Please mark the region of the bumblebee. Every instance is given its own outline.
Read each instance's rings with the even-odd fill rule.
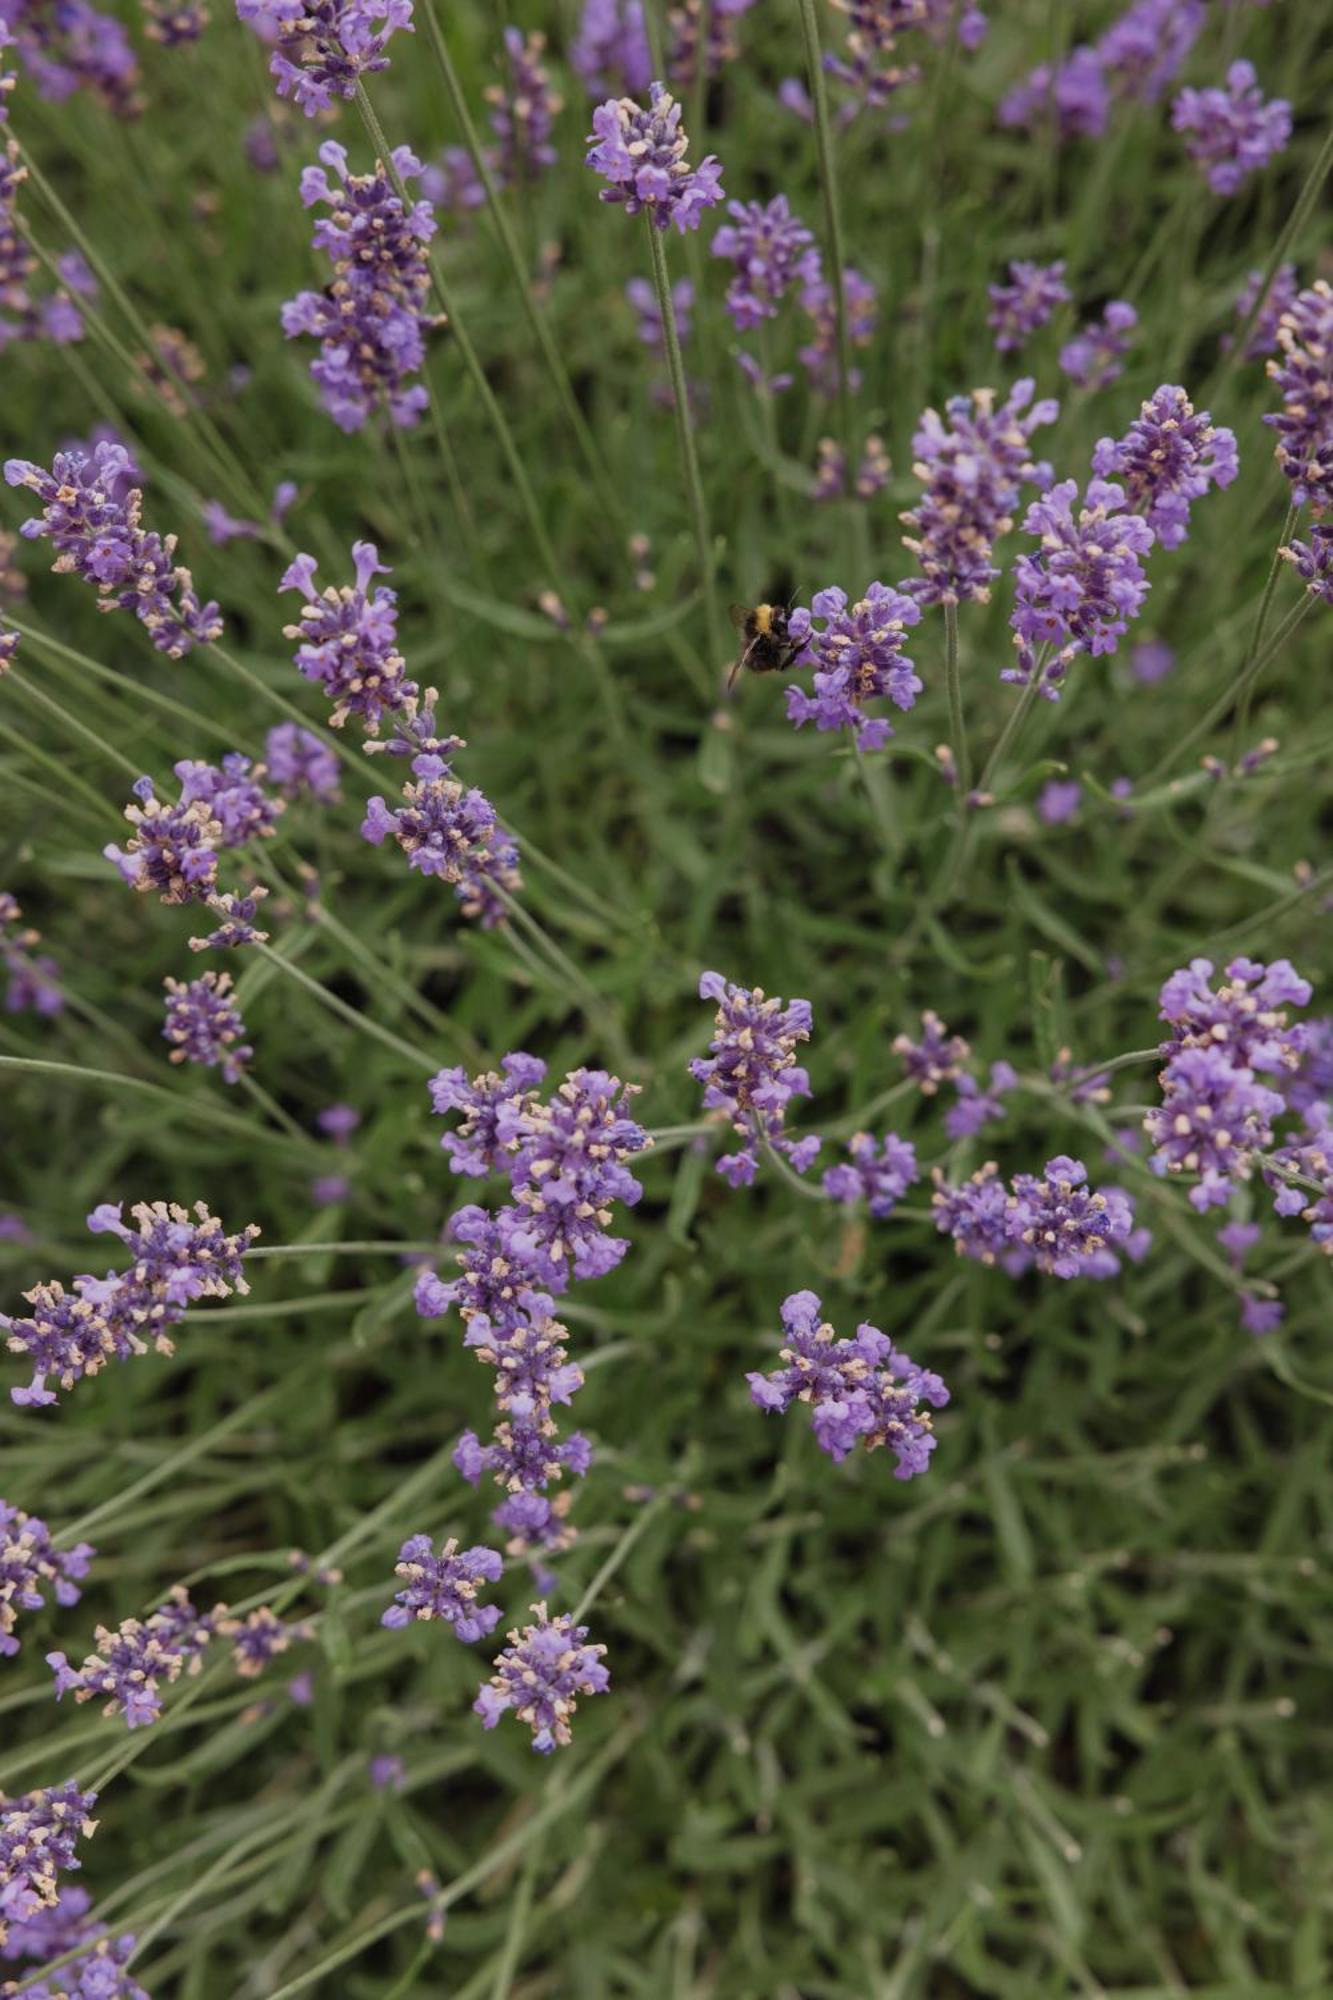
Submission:
[[[743,669],[756,673],[785,672],[791,667],[797,648],[789,637],[787,608],[766,603],[754,607],[732,604],[730,608],[731,619],[743,642],[741,651],[731,668],[727,684],[728,693]]]

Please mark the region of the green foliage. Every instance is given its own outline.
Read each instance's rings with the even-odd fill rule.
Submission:
[[[1214,1224],[1131,1163],[1153,1254],[1109,1285],[1011,1279],[954,1261],[919,1204],[883,1224],[800,1199],[776,1178],[732,1194],[689,1141],[659,1144],[622,1269],[568,1299],[595,1458],[559,1605],[622,1554],[588,1615],[614,1681],[549,1764],[510,1723],[485,1736],[467,1710],[485,1662],[433,1628],[380,1632],[398,1541],[417,1529],[483,1540],[487,1510],[448,1463],[460,1429],[485,1426],[489,1385],[450,1324],[420,1323],[393,1252],[332,1253],[322,1243],[431,1244],[457,1198],[422,1086],[429,1067],[529,1048],[563,1069],[603,1062],[641,1084],[644,1122],[663,1129],[698,1116],[685,1062],[707,1043],[702,967],[814,1003],[811,1128],[844,1135],[901,1076],[889,1043],[927,1007],[1033,1082],[985,1138],[1006,1173],[1082,1150],[1097,1180],[1110,1127],[1042,1083],[1063,1049],[1081,1066],[1154,1043],[1159,982],[1193,954],[1288,955],[1328,993],[1326,615],[1315,612],[1264,672],[1248,720],[1180,746],[1242,668],[1288,501],[1260,415],[1273,401],[1259,363],[1227,367],[1218,345],[1248,268],[1264,265],[1321,147],[1333,69],[1329,0],[1216,9],[1186,75],[1211,82],[1240,48],[1297,115],[1293,146],[1232,203],[1207,198],[1160,106],[1121,111],[1106,142],[1050,147],[994,124],[998,94],[1060,38],[1098,31],[1105,7],[998,6],[978,56],[929,56],[904,130],[862,120],[836,145],[846,254],[881,293],[855,423],[886,438],[896,473],[868,508],[805,497],[831,408],[794,389],[768,429],[737,366],[708,236],[668,242],[672,275],[695,278],[698,445],[724,598],[786,597],[906,574],[897,514],[915,498],[909,438],[923,405],[1019,373],[989,348],[985,288],[1010,256],[1065,257],[1082,317],[1124,295],[1143,319],[1126,377],[1097,396],[1070,395],[1040,450],[1071,476],[1160,381],[1179,381],[1239,437],[1241,479],[1199,504],[1187,546],[1155,555],[1144,621],[1179,657],[1168,681],[1139,687],[1120,659],[1076,662],[1064,701],[1032,716],[944,906],[928,903],[953,841],[954,807],[931,753],[948,731],[940,614],[927,614],[912,650],[927,689],[871,783],[832,740],[788,729],[776,678],[719,699],[676,440],[622,289],[650,269],[645,227],[601,206],[582,164],[583,92],[561,62],[560,166],[507,213],[608,482],[598,491],[485,216],[444,228],[441,267],[529,475],[559,569],[548,576],[456,339],[436,338],[429,377],[468,502],[455,514],[432,424],[394,443],[335,431],[276,320],[281,300],[323,277],[294,184],[325,131],[286,117],[278,175],[244,164],[244,125],[274,102],[258,49],[221,1],[198,48],[148,50],[142,123],[16,93],[10,120],[125,291],[101,302],[118,343],[6,350],[3,447],[35,458],[109,420],[142,444],[149,525],[173,530],[257,687],[203,653],[172,667],[127,617],[97,618],[87,588],[27,560],[34,628],[0,694],[0,874],[61,964],[72,1002],[60,1022],[5,1016],[0,1052],[99,1073],[1,1070],[0,1194],[38,1241],[0,1244],[3,1298],[91,1263],[81,1217],[102,1199],[196,1201],[303,1254],[253,1262],[250,1298],[189,1314],[175,1356],[109,1370],[45,1413],[0,1407],[0,1491],[103,1551],[82,1605],[21,1620],[22,1655],[0,1668],[5,1791],[126,1766],[106,1787],[83,1875],[110,1924],[148,1941],[138,1971],[153,1995],[570,1996],[592,2000],[1008,2000],[1101,1994],[1288,2000],[1333,1992],[1328,1769],[1330,1270],[1297,1225],[1269,1222],[1254,1268],[1283,1282],[1287,1323],[1262,1343],[1243,1333]],[[274,949],[345,1003],[341,1016],[263,956],[233,963],[268,1111],[208,1073],[171,1071],[159,1036],[162,978],[185,975],[190,915],[129,894],[100,859],[136,773],[263,742],[266,688],[323,720],[281,637],[283,539],[210,548],[197,515],[205,496],[261,520],[278,477],[303,488],[288,531],[337,580],[358,534],[394,565],[405,656],[525,849],[526,903],[565,962],[520,928],[470,931],[450,894],[356,833],[385,762],[345,773],[342,806],[289,810],[270,849]],[[337,1562],[346,1580],[305,1594],[313,1706],[214,1664],[143,1734],[51,1699],[42,1653],[151,1606],[182,1576],[201,1598],[295,1601],[290,1547]],[[802,1423],[753,1411],[743,1376],[772,1356],[783,1295],[814,1287],[842,1331],[868,1317],[952,1386],[930,1477],[900,1487],[879,1454],[832,1468]],[[823,225],[814,137],[772,94],[803,63],[799,10],[770,4],[741,23],[744,58],[687,110],[695,152],[717,151],[734,198],[785,192],[814,229]],[[1012,712],[1005,587],[960,615],[963,709],[978,764]],[[427,159],[459,136],[423,32],[370,90],[383,128]],[[200,407],[173,416],[125,365],[156,322],[182,328],[207,363]],[[498,70],[492,9],[440,10],[474,116]],[[342,1165],[313,1122],[334,1099],[360,1109],[347,1204],[313,1209],[309,1181]],[[947,1149],[937,1105],[905,1097],[878,1115],[955,1173],[981,1164],[981,1142]],[[1280,749],[1255,777],[1212,783],[1197,765],[1273,734]],[[1078,820],[1042,828],[1034,793],[1060,770],[1085,781]],[[1068,319],[1036,337],[1030,369],[1049,393]],[[423,1868],[444,1887],[444,1939],[424,1940]],[[369,1757],[405,1758],[403,1794],[370,1790]],[[1115,1077],[1118,1107],[1155,1099],[1148,1066]],[[68,239],[33,187],[24,207],[43,246]],[[628,535],[652,538],[653,590],[635,591]],[[1292,250],[1308,284],[1319,252],[1318,203]],[[360,170],[370,149],[351,105],[335,126]],[[297,893],[299,866],[317,869],[327,923]],[[555,586],[576,626],[566,638],[538,608]],[[1150,783],[1131,815],[1109,789],[1120,775]],[[577,10],[539,9],[558,53]],[[594,605],[610,614],[600,648],[577,636]],[[509,1570],[506,1625],[536,1592]],[[1269,631],[1300,595],[1281,571]]]

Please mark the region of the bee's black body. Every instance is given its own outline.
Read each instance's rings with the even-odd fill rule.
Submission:
[[[766,603],[752,608],[734,603],[730,608],[731,619],[743,640],[742,651],[732,668],[728,683],[729,688],[743,669],[757,673],[782,672],[790,667],[796,650],[789,636],[787,610],[781,606]]]

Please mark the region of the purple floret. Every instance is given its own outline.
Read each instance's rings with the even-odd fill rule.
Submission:
[[[1293,502],[1322,514],[1333,508],[1333,288],[1323,278],[1299,293],[1282,316],[1276,333],[1280,353],[1267,363],[1267,371],[1282,396],[1282,411],[1266,414],[1263,421],[1278,432],[1276,455],[1283,473],[1291,485]]]
[[[1059,306],[1069,302],[1072,296],[1064,280],[1065,263],[1061,259],[1045,267],[1032,261],[1018,260],[1009,264],[1009,281],[1004,284],[992,284],[987,288],[991,308],[987,318],[998,352],[1010,352],[1021,348],[1031,334],[1047,324]]]
[[[602,100],[608,93],[622,93],[635,98],[648,89],[652,76],[652,59],[645,26],[642,0],[584,0],[578,32],[569,52],[569,62],[591,98]]]
[[[818,1139],[792,1140],[785,1134],[785,1113],[792,1099],[811,1095],[808,1074],[795,1060],[795,1048],[810,1037],[812,1018],[809,1002],[767,997],[761,988],[745,989],[710,971],[700,977],[699,996],[719,1003],[708,1057],[691,1060],[689,1073],[704,1086],[703,1108],[728,1112],[733,1131],[745,1142],[740,1152],[719,1160],[718,1171],[734,1186],[750,1184],[757,1171],[760,1150],[767,1144],[783,1152],[797,1171],[806,1171],[819,1147]]]
[[[480,1586],[498,1581],[503,1573],[503,1560],[496,1551],[481,1545],[460,1552],[456,1538],[447,1539],[437,1554],[430,1536],[420,1533],[403,1542],[394,1573],[403,1581],[392,1606],[382,1614],[381,1625],[398,1629],[416,1620],[444,1619],[464,1643],[473,1643],[488,1634],[501,1619],[499,1607],[477,1603]]]
[[[1027,510],[1023,532],[1040,539],[1039,553],[1020,555],[1015,566],[1016,604],[1010,620],[1016,651],[1016,665],[1002,672],[1002,679],[1027,684],[1038,671],[1038,650],[1042,649],[1041,693],[1056,700],[1069,663],[1080,654],[1111,654],[1148,595],[1149,585],[1141,560],[1153,546],[1154,532],[1146,522],[1126,511],[1123,488],[1094,478],[1089,482],[1084,503],[1076,509],[1078,490],[1075,480],[1059,482]]]
[[[1138,320],[1137,310],[1126,301],[1111,300],[1099,320],[1090,322],[1060,350],[1059,364],[1062,371],[1079,386],[1090,391],[1097,391],[1109,386],[1123,374],[1125,361]]]
[[[1016,383],[1005,401],[997,406],[994,390],[984,389],[949,399],[943,421],[933,409],[926,409],[913,439],[914,473],[926,489],[916,507],[900,517],[915,532],[903,541],[916,555],[921,574],[901,586],[923,603],[986,601],[999,571],[992,563],[993,543],[1010,530],[1023,483],[1045,490],[1053,478],[1050,465],[1033,457],[1030,440],[1034,430],[1056,419],[1060,404],[1051,398],[1032,403],[1034,382],[1028,377]]]
[[[610,99],[594,110],[586,163],[610,183],[599,192],[601,201],[623,206],[630,216],[646,211],[655,227],[685,233],[698,227],[705,211],[723,200],[720,163],[711,154],[695,169],[687,161],[688,137],[681,128],[681,108],[659,81],[650,84],[650,107],[646,110],[630,98]]]
[[[202,1655],[214,1635],[222,1607],[203,1615],[196,1610],[183,1588],[178,1586],[166,1603],[145,1620],[127,1619],[114,1631],[98,1627],[96,1648],[77,1669],[70,1666],[63,1651],[45,1655],[54,1673],[57,1699],[70,1691],[79,1703],[98,1698],[104,1702],[103,1715],[123,1715],[129,1729],[153,1724],[160,1718],[163,1688],[175,1682],[183,1672],[198,1673],[202,1663]]]
[[[811,233],[792,212],[786,195],[778,195],[766,204],[730,202],[727,209],[732,221],[721,226],[713,237],[713,254],[731,261],[736,270],[726,293],[726,307],[738,331],[747,331],[776,316],[778,303],[791,289],[816,283],[820,273],[820,258]]]
[[[881,749],[894,733],[886,718],[866,715],[866,703],[885,698],[900,710],[911,709],[924,685],[904,650],[906,631],[920,622],[921,610],[914,597],[872,581],[862,599],[849,606],[847,594],[837,586],[816,593],[809,608],[797,607],[789,616],[788,631],[797,650],[795,666],[813,668],[813,695],[793,683],[786,688],[787,717],[799,728],[811,721],[820,732],[850,730],[861,752]]]
[[[271,49],[269,67],[280,97],[289,97],[310,118],[331,110],[335,98],[351,101],[362,78],[389,68],[386,46],[394,32],[412,29],[412,0],[237,0],[237,14]]]
[[[535,1093],[546,1074],[546,1063],[521,1051],[503,1056],[499,1072],[488,1072],[470,1080],[461,1066],[440,1070],[428,1084],[434,1113],[443,1116],[454,1110],[464,1114],[458,1130],[444,1134],[440,1141],[454,1172],[480,1178],[512,1170],[523,1112],[536,1103]]]
[[[66,1550],[58,1549],[45,1522],[0,1500],[0,1657],[11,1657],[19,1651],[19,1642],[13,1635],[19,1612],[42,1609],[48,1590],[60,1606],[70,1607],[79,1601],[79,1584],[87,1575],[96,1548],[83,1541]]]
[[[571,1724],[579,1698],[607,1692],[610,1674],[602,1664],[606,1646],[586,1643],[588,1627],[576,1626],[567,1614],[548,1619],[545,1604],[534,1605],[535,1621],[523,1629],[509,1632],[509,1645],[495,1658],[493,1677],[480,1688],[474,1708],[486,1729],[493,1728],[507,1710],[532,1730],[534,1751],[547,1754],[571,1741]]]
[[[1115,478],[1122,483],[1129,508],[1144,516],[1162,547],[1175,548],[1187,538],[1191,505],[1213,485],[1224,489],[1234,481],[1239,470],[1235,435],[1230,429],[1213,425],[1208,411],[1196,412],[1183,387],[1164,385],[1142,404],[1140,413],[1120,440],[1102,438],[1093,450],[1092,469],[1101,478]]]
[[[850,1205],[864,1200],[871,1216],[879,1220],[889,1217],[909,1186],[920,1177],[914,1145],[890,1132],[878,1141],[869,1133],[858,1133],[847,1143],[848,1160],[825,1171],[821,1180],[826,1196],[837,1203]]]
[[[1172,126],[1186,135],[1186,152],[1204,171],[1212,192],[1225,197],[1236,194],[1250,176],[1287,147],[1292,127],[1290,104],[1283,99],[1264,100],[1253,64],[1243,60],[1233,63],[1227,71],[1226,86],[1182,90],[1172,104]]]
[[[188,983],[168,977],[165,982],[168,997],[163,1035],[171,1044],[170,1061],[220,1068],[225,1083],[235,1084],[246,1070],[255,1051],[244,1041],[245,1025],[235,1001],[233,983],[229,975],[209,972]]]

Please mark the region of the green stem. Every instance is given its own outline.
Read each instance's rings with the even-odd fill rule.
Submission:
[[[1235,703],[1246,695],[1313,607],[1315,599],[1307,594],[1289,612],[1263,653],[1242,671],[1200,720],[1142,780],[1138,789],[1146,792],[1154,788],[1175,765],[1222,721]]]
[[[132,784],[142,775],[140,768],[65,708],[62,704],[33,684],[26,680],[12,668],[4,675],[7,685],[17,690],[58,718],[62,726],[86,742],[105,759],[129,775]]]
[[[248,1249],[245,1253],[246,1260],[285,1258],[340,1254],[435,1255],[441,1252],[441,1242],[411,1242],[367,1239],[328,1242],[320,1240],[277,1246],[260,1246]]]
[[[1248,677],[1260,650],[1280,570],[1283,566],[1281,552],[1290,542],[1300,514],[1300,504],[1293,499],[1289,505],[1283,529],[1272,557],[1246,655],[1239,678],[1244,687],[1238,699],[1236,718],[1232,741],[1231,762],[1235,762],[1241,751],[1243,736],[1249,721],[1253,684]]]
[[[717,602],[714,552],[696,449],[678,331],[667,266],[663,231],[656,227],[650,210],[644,218],[650,244],[653,274],[665,340],[668,371],[672,389],[678,442],[704,594],[709,646],[714,668],[720,668],[725,649],[725,635]]]
[[[11,1069],[95,1081],[153,1097],[169,1106],[173,1116],[208,1124],[251,1141],[260,1141],[291,1150],[293,1142],[283,1134],[256,1126],[252,1120],[213,1105],[208,1101],[135,1077],[95,1068],[28,1057],[0,1056],[0,1069]],[[311,1140],[302,1136],[302,1150],[308,1157]]]
[[[571,1615],[574,1625],[580,1624],[606,1584],[623,1564],[637,1543],[672,1498],[671,1492],[663,1491],[645,1505],[595,1574]]]
[[[433,1074],[438,1066],[435,1060],[368,1016],[360,1013],[317,980],[269,946],[256,940],[250,948],[271,962],[308,991],[324,1006],[354,1027],[369,1035],[413,1065]]]
[[[946,599],[943,605],[945,632],[945,677],[950,719],[950,736],[956,769],[960,813],[966,817],[971,786],[971,766],[964,719],[959,658],[958,609],[955,600]]]
[[[818,155],[830,270],[828,274],[834,295],[837,360],[840,441],[846,455],[846,478],[852,479],[857,458],[852,430],[851,380],[852,376],[850,336],[846,306],[843,244],[837,192],[833,139],[815,0],[799,0]]]
[[[247,1070],[242,1070],[239,1077],[240,1085],[272,1122],[294,1140],[314,1148],[317,1144],[276,1101]]]

